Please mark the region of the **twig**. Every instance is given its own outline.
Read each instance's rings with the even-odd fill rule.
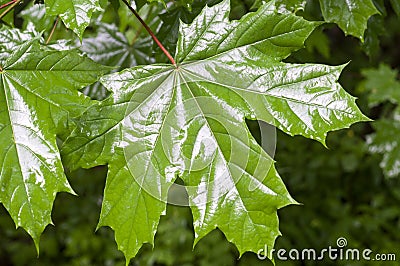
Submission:
[[[132,40],[131,44],[132,46],[134,45],[136,41],[139,37],[142,31],[143,27],[143,26],[141,23],[140,26],[138,30],[137,30],[135,35],[133,39]],[[150,6],[150,8],[149,8],[145,19],[149,17],[153,11],[154,7],[155,6]]]
[[[3,8],[16,2],[18,0],[13,0],[11,1],[6,3],[0,6],[0,9],[4,9]]]
[[[146,30],[151,36],[158,46],[163,52],[175,67],[177,67],[176,63],[174,59],[166,49],[157,38],[149,27],[143,20],[140,16],[136,11],[137,10],[133,9],[127,1],[128,0],[122,0],[124,3],[136,17],[140,22]]]
[[[55,21],[49,36],[48,37],[45,43],[46,44],[48,44],[50,41],[54,33],[56,28],[59,21],[59,18],[58,15]]]
[[[17,5],[21,0],[15,0],[10,2],[9,2],[5,4],[2,6],[0,7],[2,8],[7,6],[10,5],[7,9],[0,14],[0,19],[4,17],[7,13]]]

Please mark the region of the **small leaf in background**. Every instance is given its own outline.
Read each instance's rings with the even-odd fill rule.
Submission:
[[[139,65],[144,65],[154,63],[154,60],[151,56],[153,42],[151,38],[142,27],[139,27],[133,35],[130,41],[125,34],[119,31],[116,25],[106,23],[98,22],[93,25],[97,30],[95,35],[83,38],[80,50],[89,56],[93,60],[104,65],[116,67],[120,69],[131,67]]]
[[[84,31],[89,24],[94,11],[102,11],[98,0],[45,0],[46,10],[46,15],[53,16],[59,15],[64,23],[65,23],[66,27],[72,29],[79,37],[81,40]]]
[[[400,82],[398,79],[399,74],[398,71],[385,64],[381,64],[378,69],[372,68],[368,69],[364,69],[361,71],[362,75],[366,78],[363,84],[365,88],[369,93],[368,101],[370,106],[375,106],[386,101],[389,101],[394,104],[398,104],[400,101]]]
[[[329,38],[324,34],[323,29],[321,26],[314,31],[306,41],[305,44],[305,48],[308,52],[313,53],[311,52],[316,51],[324,57],[326,58],[330,58],[331,53],[330,42]]]
[[[398,16],[400,17],[400,1],[396,0],[390,0],[390,2],[392,6],[393,9],[397,15]]]
[[[124,30],[128,30],[125,33],[121,32],[116,25],[102,22],[97,22],[92,25],[96,30],[96,34],[88,37],[84,37],[80,46],[80,50],[87,54],[93,60],[103,65],[115,67],[115,71],[139,65],[144,65],[156,62],[153,55],[153,41],[150,36],[136,18],[132,18],[124,23]],[[163,9],[161,5],[146,5],[140,9],[139,13],[152,30],[156,30],[160,22],[160,18],[156,15]],[[84,93],[94,99],[100,100],[105,99],[108,94],[107,90],[98,81],[82,90]],[[121,5],[121,10],[124,10]]]
[[[104,65],[117,67],[116,70],[139,65],[143,65],[153,63],[154,59],[150,56],[152,49],[152,41],[150,36],[146,36],[146,38],[136,37],[134,43],[130,43],[124,34],[120,32],[115,25],[98,22],[95,26],[98,30],[96,35],[88,38],[83,38],[80,50],[85,53],[93,60]],[[93,99],[104,99],[108,92],[98,82],[87,87],[82,91]]]
[[[327,22],[333,22],[339,25],[340,28],[347,34],[353,35],[363,41],[364,39],[364,32],[367,27],[367,23],[369,18],[373,15],[379,13],[371,0],[320,0],[321,9],[324,17]]]
[[[379,13],[372,0],[319,0],[320,8],[325,21],[335,23],[344,31],[346,35],[351,35],[356,37],[363,41],[364,41],[364,33],[367,28],[368,19],[373,15]],[[297,0],[276,0],[275,3],[280,13],[295,13],[298,11],[305,10],[307,5],[317,8],[317,5],[313,1]],[[252,7],[257,7],[263,2],[260,0],[256,0]]]
[[[380,40],[382,37],[387,35],[387,29],[388,25],[386,25],[383,16],[378,15],[374,15],[369,19],[368,23],[368,27],[366,31],[365,32],[365,40],[362,46],[367,55],[371,58],[377,57],[379,55],[380,49]]]
[[[383,158],[380,164],[381,169],[382,168],[384,175],[388,178],[398,177],[400,173],[400,147],[399,143],[400,129],[400,111],[397,107],[391,119],[381,119],[377,121],[372,124],[374,129],[375,129],[375,133],[367,136],[367,144],[371,153],[375,153],[382,154]]]
[[[0,152],[0,200],[11,215],[17,227],[23,227],[32,237],[38,249],[40,235],[45,227],[52,223],[51,218],[52,205],[57,192],[73,192],[65,176],[56,141],[56,134],[68,134],[67,130],[70,122],[70,118],[80,115],[91,103],[90,99],[79,93],[78,89],[93,82],[108,69],[101,66],[86,58],[79,55],[76,50],[68,51],[57,51],[40,46],[38,38],[28,39],[31,35],[13,30],[8,30],[2,27],[0,36],[8,36],[8,39],[2,38],[2,46],[9,50],[8,55],[0,58],[0,115],[0,141],[2,145]]]
[[[288,64],[280,62],[294,51],[302,48],[306,39],[320,23],[307,21],[292,14],[277,14],[274,3],[263,4],[257,12],[247,14],[239,20],[229,21],[230,4],[228,0],[214,6],[205,8],[190,25],[181,23],[175,59],[178,65],[162,64],[135,67],[103,77],[101,83],[111,91],[110,97],[88,109],[78,122],[78,126],[64,144],[62,150],[66,164],[72,168],[85,167],[108,164],[109,168],[99,226],[109,226],[114,230],[119,249],[125,254],[128,263],[144,243],[152,243],[160,217],[165,213],[168,191],[178,176],[185,182],[193,215],[195,232],[195,243],[217,227],[223,232],[228,240],[234,243],[242,254],[246,251],[256,252],[266,246],[272,249],[276,238],[279,234],[277,209],[295,202],[288,193],[274,166],[274,161],[255,141],[247,128],[245,119],[260,119],[276,126],[290,135],[298,134],[324,142],[326,132],[347,127],[356,122],[369,120],[358,110],[353,97],[347,94],[337,82],[343,66],[330,66],[315,64]],[[267,255],[272,258],[270,249]]]
[[[35,4],[30,7],[22,11],[21,11],[20,15],[24,20],[24,28],[29,28],[32,24],[35,29],[35,30],[39,32],[46,31],[50,31],[53,26],[56,16],[54,16],[46,15],[46,9],[45,5],[41,4]]]
[[[132,33],[132,39],[128,38],[131,42],[136,33],[139,33],[141,37],[149,37],[149,35],[143,27],[142,25],[136,17],[132,15],[131,11],[128,9],[126,5],[121,5],[117,10],[119,18],[119,31],[128,34],[130,30]],[[146,4],[139,9],[137,7],[138,13],[150,28],[152,31],[156,32],[160,26],[161,22],[159,16],[160,12],[165,9],[165,6],[159,3],[154,3],[150,4]],[[135,7],[133,3],[131,7]]]
[[[5,26],[1,26],[3,27],[0,27],[0,62],[4,61],[12,54],[16,47],[34,38],[35,34],[32,32],[23,32],[17,29],[12,29]]]
[[[368,21],[368,27],[365,33],[365,41],[362,46],[365,51],[370,58],[378,59],[379,53],[383,51],[380,49],[381,41],[385,39],[393,34],[392,32],[398,32],[398,19],[393,19],[394,17],[387,13],[391,13],[389,7],[389,11],[387,10],[388,6],[387,1],[379,1],[373,1],[380,14],[372,16]],[[397,15],[397,18],[400,16],[400,1],[394,0],[390,1],[392,9],[394,10]]]
[[[276,5],[279,12],[282,13],[289,12],[296,13],[297,11],[304,10],[307,2],[307,0],[276,0]]]
[[[398,106],[394,110],[384,113],[387,117],[383,117],[379,120],[372,123],[375,132],[367,137],[367,144],[371,153],[378,153],[383,155],[383,159],[380,165],[386,177],[390,178],[398,176],[400,173],[400,146],[398,145],[398,141],[400,134],[400,111]],[[362,74],[366,78],[362,85],[370,93],[368,94],[369,106],[375,106],[387,102],[397,105],[400,103],[400,82],[398,79],[399,74],[398,71],[385,64],[381,64],[377,69],[372,68],[362,70]]]

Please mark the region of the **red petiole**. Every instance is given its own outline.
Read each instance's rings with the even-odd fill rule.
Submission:
[[[126,1],[128,0],[122,0],[124,3],[136,17],[140,22],[146,30],[151,36],[158,46],[163,52],[175,67],[176,67],[176,63],[174,59],[164,46],[161,43],[149,27],[143,20],[134,8],[132,8],[130,4]]]

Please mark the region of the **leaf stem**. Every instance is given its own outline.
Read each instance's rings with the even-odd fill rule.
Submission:
[[[11,1],[6,3],[0,6],[0,9],[4,9],[3,8],[16,2],[18,0],[13,0]]]
[[[17,5],[21,0],[14,0],[9,2],[5,4],[4,3],[1,7],[0,5],[0,9],[5,8],[3,7],[10,6],[7,9],[0,14],[0,19],[4,17],[7,13]]]
[[[47,45],[50,41],[54,33],[56,28],[59,21],[59,18],[58,15],[55,21],[49,36],[48,37],[45,43]]]
[[[174,66],[177,67],[176,63],[174,59],[164,46],[161,43],[157,38],[149,27],[143,20],[140,16],[136,11],[135,9],[131,7],[131,5],[126,1],[128,0],[122,0],[124,3],[130,10],[140,22],[156,43],[158,46],[163,52]]]
[[[138,30],[137,30],[135,35],[133,39],[132,40],[131,45],[133,46],[139,37],[143,28],[143,26],[141,23],[140,26]],[[149,8],[145,19],[149,17],[153,11],[154,7],[155,6],[150,6],[150,8]]]

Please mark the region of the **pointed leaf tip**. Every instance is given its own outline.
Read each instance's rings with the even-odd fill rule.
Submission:
[[[60,16],[66,27],[72,29],[79,37],[82,42],[82,36],[84,31],[89,24],[92,16],[94,12],[102,10],[100,6],[99,0],[45,0],[46,10],[46,15],[51,16]]]
[[[320,0],[322,14],[327,22],[333,22],[337,24],[343,30],[346,35],[350,35],[354,36],[358,38],[364,43],[364,33],[367,27],[368,20],[372,15],[380,13],[371,0]]]
[[[297,203],[289,194],[274,166],[274,160],[254,141],[244,121],[248,117],[265,121],[292,135],[301,135],[324,142],[327,132],[346,127],[364,118],[351,96],[337,82],[343,66],[330,66],[318,64],[289,64],[280,62],[294,51],[300,49],[309,35],[317,25],[292,14],[277,14],[268,3],[237,21],[229,21],[229,0],[205,9],[190,25],[181,24],[176,58],[180,68],[174,69],[167,65],[151,65],[135,67],[102,77],[102,84],[112,93],[110,97],[87,110],[78,123],[78,127],[67,140],[63,147],[64,158],[75,166],[88,167],[107,163],[109,167],[99,225],[110,226],[115,232],[115,240],[129,262],[144,243],[153,243],[160,217],[165,211],[168,191],[178,175],[184,182],[192,212],[196,239],[193,244],[216,228],[220,229],[229,241],[235,244],[242,255],[246,250],[256,252],[265,245],[272,247],[280,234],[277,210],[289,204]]]
[[[58,51],[41,46],[38,39],[27,33],[16,30],[3,29],[1,33],[15,38],[5,38],[0,34],[3,41],[0,45],[7,48],[1,51],[0,63],[2,67],[0,85],[0,140],[3,146],[0,150],[0,186],[1,190],[0,201],[7,210],[17,226],[24,228],[31,236],[38,251],[39,249],[40,236],[48,224],[52,224],[51,217],[51,212],[56,194],[63,191],[73,193],[65,175],[57,144],[56,134],[68,131],[71,122],[70,118],[81,114],[91,103],[90,99],[82,95],[78,89],[97,80],[100,75],[104,73],[105,69],[86,58],[78,54],[76,50],[68,51]],[[65,64],[64,59],[70,63]]]

